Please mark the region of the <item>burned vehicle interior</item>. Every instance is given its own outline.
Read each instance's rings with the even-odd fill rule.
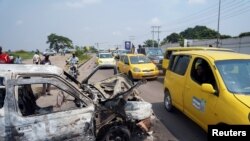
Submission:
[[[18,85],[16,85],[15,92],[15,97],[18,102],[18,106],[21,114],[24,116],[38,115],[51,113],[54,112],[71,110],[77,108],[81,108],[86,105],[82,104],[82,106],[80,106],[76,103],[77,95],[73,96],[71,95],[76,94],[77,94],[77,89],[74,89],[65,83],[61,83],[64,81],[59,81],[54,78],[50,77],[51,78],[44,78],[37,76],[20,76],[18,80]],[[45,85],[50,87],[50,91],[48,94],[44,93],[44,89]]]

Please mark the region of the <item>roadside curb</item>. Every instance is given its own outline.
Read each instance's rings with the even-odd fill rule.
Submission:
[[[92,55],[90,58],[86,60],[82,63],[80,65],[79,64],[77,68],[79,68],[85,64],[86,63],[94,57]]]

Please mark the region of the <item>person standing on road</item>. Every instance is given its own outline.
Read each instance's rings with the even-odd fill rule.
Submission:
[[[41,60],[40,56],[38,52],[35,52],[34,56],[33,57],[33,64],[38,64],[36,65],[40,64]]]
[[[2,47],[0,45],[0,64],[9,64],[11,62],[10,59],[9,55],[7,53],[3,53],[2,51]]]
[[[52,85],[48,84],[43,84],[43,89],[42,94],[45,95],[51,95],[50,92],[50,86]],[[51,65],[51,62],[49,58],[49,55],[46,54],[44,55],[45,57],[41,62],[42,65]]]
[[[22,64],[22,58],[19,56],[17,56],[14,61],[14,64]]]

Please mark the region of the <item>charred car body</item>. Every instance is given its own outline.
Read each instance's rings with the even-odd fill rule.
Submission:
[[[99,140],[105,141],[114,140],[120,140],[129,141],[132,133],[139,135],[143,135],[147,136],[151,129],[152,118],[154,118],[150,103],[145,102],[138,96],[138,92],[135,88],[146,82],[140,81],[134,85],[123,74],[118,74],[99,82],[92,84],[88,84],[88,81],[95,72],[99,69],[98,67],[85,79],[80,83],[61,69],[55,66],[19,65],[1,65],[0,82],[0,140],[86,140],[90,141]],[[46,95],[44,91],[48,86],[50,95]],[[71,78],[74,83],[67,82],[66,78]]]

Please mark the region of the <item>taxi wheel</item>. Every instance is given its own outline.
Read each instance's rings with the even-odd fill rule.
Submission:
[[[131,81],[134,81],[134,79],[131,72],[130,73],[129,71],[128,76]]]
[[[173,110],[172,100],[170,95],[169,91],[165,91],[164,94],[164,105],[166,110],[170,112]]]

